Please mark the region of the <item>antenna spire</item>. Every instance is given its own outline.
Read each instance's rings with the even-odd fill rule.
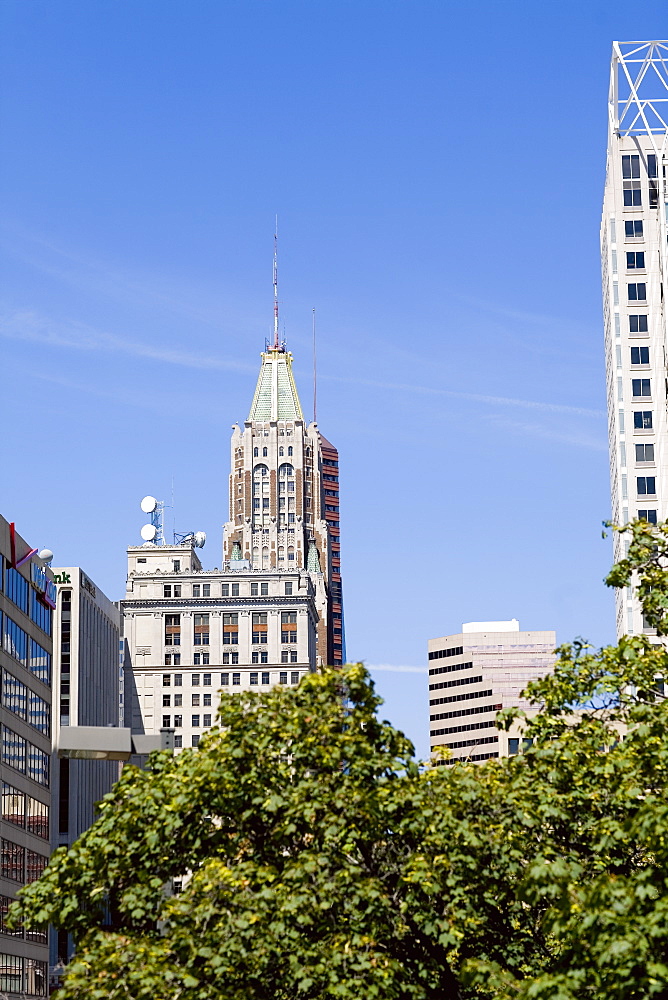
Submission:
[[[275,224],[274,243],[273,270],[274,315],[274,337],[273,350],[280,350],[279,331],[278,287],[278,273],[277,252],[278,230],[278,217],[276,216]]]
[[[312,308],[312,324],[313,346],[313,419],[314,423],[317,422],[317,378],[316,355],[316,309]]]

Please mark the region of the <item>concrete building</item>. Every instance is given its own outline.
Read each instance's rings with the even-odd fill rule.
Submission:
[[[261,690],[277,684],[297,684],[304,674],[326,664],[341,665],[345,657],[340,561],[338,453],[321,435],[315,422],[306,427],[293,376],[291,355],[277,342],[262,354],[261,369],[248,420],[233,429],[228,521],[224,527],[222,569],[204,570],[198,554],[198,535],[188,535],[170,545],[164,543],[161,526],[149,542],[128,548],[127,590],[122,605],[124,635],[132,669],[126,672],[126,723],[137,733],[156,733],[162,728],[174,728],[176,748],[195,746],[215,720],[220,691]]]
[[[53,569],[57,592],[57,602],[53,640],[55,666],[53,692],[54,714],[54,744],[58,745],[61,728],[73,726],[95,726],[116,727],[123,724],[123,665],[120,657],[124,648],[120,643],[120,611],[78,566]],[[109,792],[120,773],[118,761],[59,759],[54,755],[52,774],[53,799],[57,806],[52,832],[52,847],[71,845],[95,820],[95,804]],[[73,952],[72,942],[66,932],[60,932],[51,939],[51,964],[66,963]]]
[[[428,640],[430,743],[436,764],[452,764],[458,760],[483,761],[519,752],[519,727],[515,726],[510,732],[500,732],[495,725],[496,712],[514,706],[529,711],[529,703],[520,697],[520,693],[530,681],[545,675],[554,666],[556,638],[554,631],[520,631],[519,622],[515,619],[508,621],[464,623],[461,633]],[[442,760],[433,752],[438,748],[448,748],[451,756]]]
[[[1,853],[0,868],[0,994],[47,997],[49,981],[47,931],[7,930],[4,919],[8,908],[21,886],[38,879],[50,858],[50,827],[52,820],[51,749],[52,615],[55,604],[55,587],[47,564],[16,531],[14,525],[0,517],[0,607],[2,687],[0,718],[2,745],[2,812],[0,820]]]
[[[668,135],[666,95],[668,88],[668,42],[613,43],[609,101],[609,125],[606,176],[601,231],[601,245],[612,510],[612,521],[621,525],[638,516],[652,523],[668,518],[668,425],[665,369],[668,340],[664,289],[668,287],[666,159]],[[616,591],[616,624],[618,636],[646,631],[641,610],[631,591]],[[613,536],[614,560],[623,558],[625,541],[617,535]]]

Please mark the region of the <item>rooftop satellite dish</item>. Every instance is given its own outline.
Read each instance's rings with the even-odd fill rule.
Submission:
[[[203,547],[206,541],[206,533],[202,531],[194,532],[194,541],[195,547],[199,548]]]
[[[152,541],[155,539],[157,531],[155,525],[151,524],[145,524],[141,529],[140,533],[142,538],[146,541]]]
[[[38,552],[38,557],[46,563],[49,563],[53,560],[54,556],[53,552],[50,550],[45,548]]]
[[[154,512],[157,506],[158,502],[154,497],[149,495],[143,498],[140,504],[141,510],[145,513],[150,513]]]

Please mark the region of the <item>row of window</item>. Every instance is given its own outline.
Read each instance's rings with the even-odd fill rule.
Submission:
[[[287,452],[288,457],[293,456],[293,447],[288,445]],[[263,446],[262,451],[262,457],[268,457],[268,448]],[[284,457],[284,447],[280,446],[278,452],[279,457]],[[254,457],[259,457],[259,450],[256,446],[253,450]]]
[[[17,939],[25,939],[34,943],[43,944],[47,944],[47,934],[46,930],[25,930],[22,924],[9,930],[7,926],[7,916],[10,906],[15,900],[8,896],[0,895],[0,934]],[[0,955],[0,962],[6,956]]]
[[[48,841],[50,836],[49,829],[49,806],[24,792],[3,781],[2,786],[2,820],[27,830],[32,834]]]
[[[457,702],[491,696],[492,694],[492,689],[456,695],[448,696],[435,699],[430,699],[430,705],[434,705]]]
[[[432,766],[451,766],[461,761],[470,762],[480,762],[499,758],[499,751],[494,751],[496,752],[477,754],[469,754],[464,758],[453,757],[453,758],[441,760],[436,760],[432,762]]]
[[[3,648],[6,653],[25,666],[40,680],[46,684],[50,684],[51,678],[51,655],[8,616],[4,614],[3,623]]]
[[[183,674],[180,673],[176,674],[163,674],[163,687],[179,687],[183,686]],[[203,686],[212,686],[212,673],[205,673],[201,675]],[[220,675],[220,685],[225,686],[230,684],[229,680],[230,676],[229,672],[222,672]],[[200,686],[200,674],[191,674],[191,686],[195,687]],[[281,671],[279,674],[279,684],[287,684],[287,672]],[[261,672],[262,679],[261,684],[269,684],[270,672]],[[250,684],[257,684],[259,675],[255,672],[250,672]],[[241,673],[232,673],[233,685],[240,684]],[[291,683],[298,683],[299,675],[299,671],[294,671],[290,674],[292,678]],[[211,698],[211,694],[204,694],[204,706],[212,702],[205,700]],[[169,702],[165,703],[164,698],[170,697],[163,695],[163,705],[167,706]],[[174,705],[181,704],[181,701],[174,700]],[[284,662],[296,662],[296,658],[289,661],[285,660]],[[175,699],[183,697],[180,695],[174,695]],[[192,704],[200,704],[193,700]],[[194,698],[199,696],[193,695]],[[293,680],[296,676],[297,680]]]
[[[498,744],[498,735],[493,736],[473,738],[445,744],[449,749],[459,749],[467,747],[489,744]],[[436,730],[431,733],[432,736],[441,735],[441,730]]]
[[[1,953],[0,958],[0,991],[24,995],[44,997],[48,996],[48,963],[24,957]]]
[[[3,669],[2,676],[2,705],[10,711],[17,715],[42,734],[46,736],[50,736],[50,705],[8,671]]]
[[[210,615],[206,613],[193,615],[193,642],[195,646],[210,645]],[[297,643],[297,611],[289,611],[280,613],[281,643]],[[167,614],[165,618],[165,631],[164,640],[165,646],[177,646],[181,644],[181,614]],[[223,613],[223,645],[238,645],[239,612]],[[253,612],[251,618],[253,644],[263,644],[267,643],[268,616],[267,612]]]
[[[430,717],[431,721],[442,720],[480,714],[495,712],[501,710],[502,704],[497,705],[475,706],[470,708],[445,712]],[[438,698],[430,700],[429,705],[433,706],[441,704],[449,699]]]
[[[458,646],[445,649],[429,652],[428,657],[429,660],[444,658],[463,654],[463,647]]]
[[[267,650],[253,650],[251,656],[251,663],[268,663],[270,658]],[[281,663],[298,662],[298,653],[296,649],[282,649],[281,654]],[[193,657],[193,666],[210,665],[210,654],[206,652],[194,652]],[[170,666],[181,666],[181,654],[169,652],[164,654],[164,664]],[[223,653],[221,659],[223,665],[239,663],[239,651],[231,651]]]
[[[183,584],[163,584],[163,598],[181,598],[183,594]],[[193,598],[206,598],[211,597],[211,584],[193,584],[191,588]],[[240,590],[241,584],[237,583],[228,584],[221,584],[221,597],[235,597],[242,596]],[[250,583],[250,596],[269,596],[269,583]],[[293,596],[293,582],[284,583],[284,596]]]
[[[448,681],[440,682],[429,685],[429,691],[448,688],[482,682],[483,678],[482,675],[463,678],[458,678]]]
[[[0,843],[0,873],[3,877],[21,884],[27,884],[37,880],[41,875],[48,864],[49,858],[15,843],[3,838]]]
[[[52,609],[41,602],[36,592],[29,585],[27,580],[13,567],[8,567],[5,576],[5,590],[10,600],[26,614],[30,615],[31,620],[41,628],[47,635],[51,635],[52,627]]]
[[[49,755],[33,745],[28,741],[3,724],[2,729],[2,763],[13,768],[21,773],[26,774],[38,783],[45,786],[49,786],[49,771],[50,759]]]
[[[457,725],[446,728],[439,731],[439,735],[448,735],[456,733],[487,729],[496,727],[495,719],[481,722]],[[443,715],[434,715],[429,717],[431,722],[441,719]]]
[[[428,671],[430,676],[468,669],[473,667],[473,661],[457,664],[453,664],[436,668],[432,668]]]

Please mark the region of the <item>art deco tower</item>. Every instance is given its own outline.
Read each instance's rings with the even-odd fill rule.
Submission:
[[[292,370],[292,356],[279,341],[276,260],[274,256],[274,341],[261,355],[261,367],[249,415],[242,428],[234,424],[231,442],[231,466],[228,522],[224,525],[223,565],[246,567],[253,572],[304,569],[312,575],[319,618],[317,629],[317,658],[320,664],[341,665],[345,659],[340,553],[338,451],[321,434],[315,421],[306,425]]]
[[[668,41],[613,43],[609,101],[609,129],[606,177],[601,237],[612,507],[612,520],[619,525],[639,516],[653,523],[668,518],[668,438],[666,361],[668,342],[665,299],[668,283],[666,160],[668,153]],[[616,591],[617,636],[646,632],[641,610],[630,591]],[[623,557],[624,538],[614,536],[614,559]]]

